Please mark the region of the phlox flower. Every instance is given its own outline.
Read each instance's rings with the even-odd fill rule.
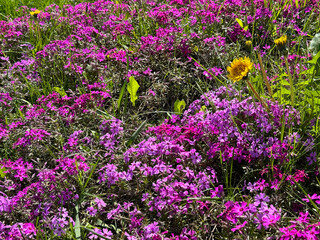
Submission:
[[[97,212],[97,211],[98,210],[93,207],[88,207],[87,210],[90,216],[95,216]]]
[[[233,228],[231,230],[232,232],[239,231],[239,229],[241,233],[241,229],[247,224],[247,221],[244,221],[242,224],[238,225],[237,225]]]
[[[94,227],[93,232],[98,233],[96,234],[95,234],[91,232],[89,235],[89,239],[95,239],[102,240],[106,238],[107,238],[108,239],[113,239],[111,238],[113,234],[112,233],[112,232],[105,228],[101,231],[100,229],[96,228],[95,229]],[[106,237],[104,238],[102,238],[97,235],[97,234],[102,235],[100,236]]]

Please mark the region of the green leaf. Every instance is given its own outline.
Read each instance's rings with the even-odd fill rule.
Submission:
[[[306,74],[313,74],[315,66],[312,66],[312,67],[304,71],[300,72],[299,76],[300,74],[300,76]]]
[[[76,217],[74,229],[75,231],[75,236],[77,240],[79,239],[83,239],[81,237],[81,227],[79,213],[79,203],[77,202],[75,207],[76,213]]]
[[[317,64],[317,62],[320,57],[320,51],[312,58],[313,59],[309,61],[306,63]]]
[[[290,82],[289,84],[288,80],[281,78],[280,82],[281,86],[290,86]]]
[[[301,81],[296,84],[299,86],[301,86],[306,87],[304,86],[310,84],[311,80],[309,79],[305,81]]]
[[[291,93],[291,91],[285,88],[281,88],[281,89],[274,93],[272,97],[277,98],[279,98],[283,95],[290,95]]]
[[[115,117],[111,115],[110,114],[99,109],[97,109],[96,112],[98,114],[101,116],[105,117],[107,119],[111,119]]]
[[[140,86],[133,76],[130,76],[128,86],[127,84],[127,89],[130,95],[130,99],[133,105],[134,107],[135,105],[135,101],[136,101],[138,97],[137,94],[136,94]]]
[[[63,88],[55,87],[53,87],[54,91],[55,91],[60,94],[61,97],[63,97],[67,95]]]
[[[242,29],[244,25],[243,24],[242,20],[238,18],[236,18],[236,20],[240,26]]]
[[[200,110],[200,111],[205,112],[207,109],[208,108],[204,105],[203,105]]]
[[[126,79],[121,89],[120,94],[118,101],[118,111],[120,108],[122,100],[125,90],[125,89],[127,85],[127,82]]]
[[[5,170],[6,171],[7,170],[3,165],[0,169],[0,177],[3,178],[6,176]]]
[[[146,119],[138,128],[130,138],[127,142],[126,145],[128,147],[133,143],[139,134],[142,130],[144,126],[147,122]]]
[[[111,238],[108,238],[92,230],[85,227],[81,227],[88,231],[97,236],[101,239],[107,239],[107,240]]]
[[[174,104],[174,112],[181,114],[184,109],[186,106],[186,104],[184,100],[176,100]]]

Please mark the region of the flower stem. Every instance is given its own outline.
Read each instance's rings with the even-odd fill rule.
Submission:
[[[293,108],[294,106],[294,91],[293,80],[289,67],[287,55],[285,55],[284,58],[287,70],[289,81],[290,85],[291,99],[291,104]]]
[[[249,80],[247,80],[247,82],[248,84],[255,96],[260,102],[269,113],[269,108],[259,95],[256,91],[253,86]]]
[[[273,96],[273,92],[271,88],[268,80],[266,74],[263,64],[260,52],[258,51],[257,50],[258,61],[259,59],[260,68],[262,75],[263,78],[267,87],[269,94],[271,97],[272,101],[274,101]]]

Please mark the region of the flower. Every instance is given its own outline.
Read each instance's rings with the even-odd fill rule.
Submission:
[[[279,49],[283,49],[286,44],[287,40],[287,36],[285,35],[284,35],[279,38],[274,40],[274,42],[277,46]]]
[[[230,230],[233,232],[240,230],[247,224],[247,221],[244,221],[242,224],[238,225],[237,225],[233,228]]]
[[[111,239],[112,234],[113,236],[112,232],[107,229],[103,229],[102,232],[100,229],[96,228],[94,228],[93,232],[90,233],[89,238],[90,239]],[[101,235],[103,237],[105,238],[102,238],[99,236],[97,234]],[[94,234],[95,232],[96,234]]]
[[[252,46],[252,41],[248,40],[245,42],[245,45],[249,48],[253,47]]]
[[[35,11],[30,12],[31,17],[32,16],[36,16],[35,17],[42,11],[36,9]]]
[[[95,201],[97,205],[97,206],[100,211],[103,210],[104,207],[106,207],[106,203],[101,199],[100,198],[96,198]]]
[[[235,59],[227,69],[227,70],[229,73],[228,77],[233,81],[236,82],[241,80],[247,76],[253,65],[253,64],[248,57],[244,57],[246,58],[241,58]]]
[[[309,165],[314,164],[312,163],[317,162],[317,159],[316,152],[312,152],[308,158],[307,156],[307,160],[309,164]]]
[[[89,214],[89,215],[94,216],[96,215],[97,211],[98,210],[92,207],[88,207],[87,210]]]
[[[245,43],[245,47],[248,52],[251,52],[253,45],[252,41],[251,40],[247,40]]]

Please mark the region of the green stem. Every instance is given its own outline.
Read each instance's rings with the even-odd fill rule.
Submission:
[[[248,79],[247,82],[248,84],[255,96],[260,102],[269,113],[269,108],[261,98],[254,88],[250,81]]]
[[[292,76],[290,72],[288,61],[287,55],[284,56],[284,57],[287,71],[289,79],[290,86],[291,98],[291,105],[294,106],[294,99],[295,99],[294,95],[294,91],[293,80]]]
[[[297,185],[308,199],[309,201],[315,209],[316,210],[318,214],[320,214],[320,210],[315,203],[309,196],[307,193],[302,187],[296,180],[292,178],[292,179]]]
[[[258,51],[257,50],[257,54],[260,66],[261,73],[267,87],[269,94],[271,97],[272,101],[274,101],[273,96],[273,92],[270,86],[269,82],[267,78],[265,69],[264,68],[260,52]]]

